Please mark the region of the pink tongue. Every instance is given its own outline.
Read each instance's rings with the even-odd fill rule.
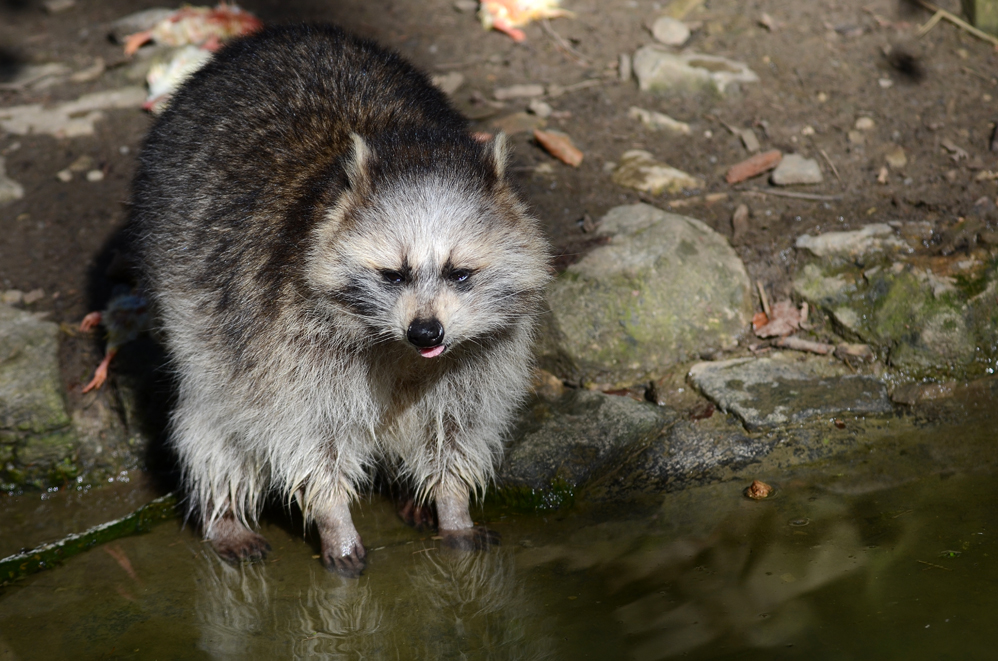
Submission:
[[[429,358],[435,357],[441,354],[444,350],[445,346],[441,344],[435,347],[429,348],[420,348],[419,350],[420,354],[424,357]]]

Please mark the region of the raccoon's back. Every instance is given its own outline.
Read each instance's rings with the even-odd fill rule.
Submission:
[[[224,48],[179,90],[168,108],[151,129],[139,159],[139,169],[133,184],[132,211],[138,251],[153,298],[197,297],[199,312],[225,314],[227,306],[243,306],[232,318],[247,318],[265,313],[260,307],[290,293],[308,250],[310,231],[347,185],[344,164],[351,146],[350,134],[354,131],[372,142],[397,143],[396,135],[411,143],[437,144],[469,141],[465,121],[426,77],[395,54],[328,25],[271,28]]]

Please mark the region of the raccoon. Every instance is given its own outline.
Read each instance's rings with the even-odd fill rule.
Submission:
[[[151,129],[140,154],[132,195],[132,220],[145,281],[177,379],[177,399],[170,430],[192,514],[218,553],[227,560],[258,559],[270,549],[265,539],[253,530],[264,500],[272,493],[297,504],[319,531],[324,565],[352,577],[364,568],[365,551],[348,507],[370,481],[374,467],[388,467],[411,486],[420,504],[435,505],[440,534],[447,545],[474,550],[497,540],[490,531],[472,524],[468,500],[487,485],[501,456],[503,435],[528,385],[535,320],[549,274],[549,250],[537,224],[511,189],[504,172],[507,155],[503,136],[484,141],[470,135],[466,121],[428,79],[396,54],[330,26],[272,27],[225,47],[186,82]]]

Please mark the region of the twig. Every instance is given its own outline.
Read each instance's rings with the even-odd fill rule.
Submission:
[[[922,564],[928,565],[929,568],[935,568],[942,569],[946,571],[952,571],[952,569],[933,563],[920,560],[916,561]]]
[[[154,500],[125,517],[95,526],[83,532],[69,535],[58,541],[40,546],[32,550],[14,555],[0,560],[0,585],[5,585],[21,578],[55,566],[65,559],[110,541],[149,530],[156,523],[176,517],[176,497],[171,493]]]
[[[936,11],[933,15],[924,25],[920,26],[916,32],[917,37],[923,36],[935,26],[942,18],[942,11]]]
[[[754,188],[747,188],[745,192],[749,192],[767,195],[814,201],[841,201],[842,195],[834,195],[834,196],[795,192],[790,191],[766,190]]]
[[[566,93],[588,88],[602,85],[604,81],[597,79],[588,79],[566,86],[562,86],[555,84],[548,85],[546,98],[554,98]]]
[[[992,84],[995,84],[995,79],[978,72],[968,67],[964,66],[960,68],[966,73]]]
[[[920,5],[930,11],[934,12],[944,19],[950,22],[973,35],[998,47],[998,38],[984,32],[967,23],[953,14],[936,6],[925,0],[916,0]]]
[[[757,287],[760,298],[761,304],[764,312],[768,318],[772,318],[771,308],[763,285],[761,280],[757,280]]]
[[[590,66],[586,57],[574,48],[559,34],[551,27],[548,19],[543,19],[541,23],[542,28],[556,43],[559,46],[580,66]]]
[[[819,149],[819,151],[829,165],[840,184],[844,187],[844,183],[842,180],[836,167],[827,154],[824,149]]]
[[[822,355],[826,355],[830,353],[834,350],[834,346],[828,344],[807,340],[793,335],[785,337],[779,339],[777,343],[778,347],[794,350],[814,353]]]

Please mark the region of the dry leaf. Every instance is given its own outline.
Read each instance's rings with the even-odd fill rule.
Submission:
[[[577,168],[583,159],[583,154],[579,149],[574,146],[570,137],[566,134],[555,131],[543,131],[535,128],[534,136],[538,143],[548,151],[553,156],[565,163]]]

